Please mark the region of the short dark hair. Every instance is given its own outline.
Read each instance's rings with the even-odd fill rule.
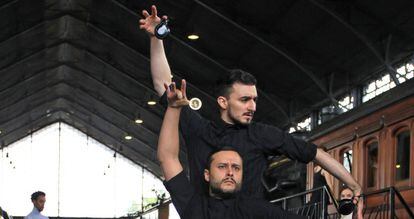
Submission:
[[[234,147],[228,146],[224,146],[217,148],[218,149],[212,151],[209,155],[208,157],[206,169],[210,170],[211,164],[213,160],[213,156],[217,153],[223,151],[232,151],[237,153],[240,157],[243,163],[243,159],[241,155]]]
[[[223,96],[228,97],[232,88],[233,84],[238,83],[240,83],[246,85],[256,85],[257,81],[255,77],[251,74],[242,70],[238,69],[234,69],[229,71],[229,74],[222,78],[217,82],[216,91],[216,97]]]
[[[37,200],[38,197],[41,196],[45,196],[45,193],[41,191],[37,191],[35,192],[31,195],[31,199],[32,201]]]

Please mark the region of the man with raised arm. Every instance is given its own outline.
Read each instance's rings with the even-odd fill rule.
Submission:
[[[203,180],[204,167],[207,163],[207,158],[211,151],[216,150],[222,145],[232,146],[239,152],[244,159],[244,168],[242,193],[253,197],[264,198],[264,188],[261,183],[261,177],[267,165],[267,157],[273,155],[284,155],[292,159],[306,163],[313,161],[343,182],[354,191],[357,198],[361,192],[361,187],[344,167],[327,153],[319,149],[313,144],[294,137],[273,126],[260,123],[252,122],[256,107],[257,96],[256,81],[253,75],[241,70],[232,70],[218,87],[217,102],[220,109],[221,122],[215,122],[204,119],[196,112],[191,110],[187,107],[183,107],[180,119],[180,129],[186,143],[190,173],[190,179],[197,192],[203,192],[205,187]],[[149,34],[150,40],[151,71],[154,87],[159,96],[163,96],[165,90],[162,85],[171,83],[171,71],[165,53],[162,40],[157,39],[154,35],[154,28],[161,20],[157,15],[156,7],[152,6],[150,15],[145,9],[142,13],[145,18],[140,20],[140,28],[144,30]]]
[[[207,165],[204,170],[204,178],[209,184],[209,195],[197,193],[186,177],[179,159],[179,119],[182,107],[189,104],[186,96],[185,81],[182,82],[181,90],[177,90],[174,83],[170,86],[165,85],[168,101],[168,105],[162,125],[159,137],[157,153],[165,179],[164,183],[171,196],[173,203],[182,219],[191,218],[203,219],[204,218],[218,219],[225,218],[232,219],[249,218],[253,219],[260,218],[284,218],[288,219],[297,218],[305,218],[287,212],[261,199],[255,199],[238,193],[242,187],[243,165],[243,160],[237,150],[229,146],[220,147],[217,151],[213,151],[208,158]]]

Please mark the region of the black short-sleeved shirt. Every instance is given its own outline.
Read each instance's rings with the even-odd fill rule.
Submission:
[[[164,183],[171,196],[174,205],[181,218],[181,219],[185,219],[189,218],[194,219],[263,219],[267,218],[271,219],[278,218],[287,218],[291,219],[296,218],[307,218],[301,216],[295,215],[283,210],[279,207],[267,202],[262,199],[249,198],[242,195],[239,195],[234,198],[226,199],[222,200],[209,197],[205,195],[196,193],[193,186],[190,184],[183,171],[168,181]]]
[[[292,159],[307,163],[313,160],[316,155],[316,147],[315,145],[294,137],[273,126],[253,122],[248,125],[234,125],[228,124],[221,120],[218,122],[213,122],[203,118],[197,112],[192,110],[188,107],[184,107],[180,117],[180,130],[187,147],[187,154],[190,172],[190,180],[197,192],[205,192],[206,185],[203,177],[204,169],[207,165],[207,160],[208,156],[211,152],[219,147],[228,146],[234,147],[241,155],[243,159],[243,182],[242,193],[251,196],[260,198],[264,198],[264,188],[261,182],[262,175],[267,166],[267,157],[274,155],[284,155]],[[161,99],[161,104],[167,105],[166,94]]]

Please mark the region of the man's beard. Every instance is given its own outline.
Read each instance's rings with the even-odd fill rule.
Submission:
[[[246,122],[242,122],[240,118],[240,120],[235,117],[230,109],[228,111],[228,116],[235,125],[247,126],[252,122],[253,118],[253,115],[252,118],[250,120]]]
[[[227,199],[235,197],[235,195],[239,192],[241,188],[240,184],[238,184],[235,182],[236,185],[234,189],[230,191],[224,191],[224,190],[220,188],[220,184],[215,183],[211,183],[210,186],[210,192],[211,196],[223,199]]]

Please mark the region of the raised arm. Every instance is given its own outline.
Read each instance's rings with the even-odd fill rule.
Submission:
[[[151,11],[151,15],[145,10],[142,11],[142,15],[143,15],[145,19],[140,19],[140,29],[144,30],[149,34],[150,38],[150,52],[151,72],[154,88],[159,96],[162,96],[165,91],[163,84],[165,83],[169,85],[171,82],[171,71],[166,57],[164,48],[163,41],[155,37],[154,32],[155,27],[161,22],[161,18],[157,16],[157,11],[156,7],[152,4]],[[163,16],[163,19],[167,19],[167,16]]]
[[[361,194],[361,187],[356,181],[350,173],[346,170],[342,164],[341,164],[327,153],[324,151],[318,148],[317,151],[316,156],[314,161],[321,166],[321,167],[347,185],[354,192],[354,196],[358,198]],[[353,200],[356,204],[357,200],[357,199]]]
[[[183,106],[188,105],[188,101],[186,95],[186,83],[184,79],[182,82],[181,90],[177,90],[173,82],[170,87],[166,84],[164,84],[165,89],[167,93],[168,102],[168,106],[164,116],[164,118],[161,129],[158,142],[157,156],[164,174],[166,182],[178,174],[183,170],[182,166],[179,160],[179,133],[178,129],[180,113]]]

